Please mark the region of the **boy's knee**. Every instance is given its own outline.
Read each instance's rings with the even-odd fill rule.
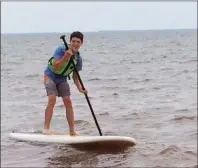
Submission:
[[[63,100],[65,107],[71,107],[72,106],[72,102],[71,101],[70,96],[67,96],[63,98]]]
[[[56,96],[54,95],[50,95],[48,98],[48,106],[54,107],[54,106],[56,102]]]

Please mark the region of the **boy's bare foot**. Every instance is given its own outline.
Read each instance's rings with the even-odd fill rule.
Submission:
[[[74,131],[70,131],[70,136],[80,136]]]
[[[52,135],[52,132],[48,129],[44,129],[43,132],[43,134],[48,135]]]

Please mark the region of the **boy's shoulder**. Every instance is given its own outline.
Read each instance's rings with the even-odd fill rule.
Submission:
[[[57,47],[56,45],[55,52],[55,53],[58,52],[65,52],[65,50],[66,50],[64,45],[58,45]]]
[[[60,45],[56,47],[54,52],[53,55],[54,58],[60,58],[64,55],[65,51],[65,46],[64,45]]]

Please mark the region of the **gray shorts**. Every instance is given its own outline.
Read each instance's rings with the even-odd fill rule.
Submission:
[[[71,96],[70,95],[70,87],[68,83],[66,82],[68,81],[63,82],[59,84],[56,84],[51,78],[47,77],[45,77],[44,83],[47,95],[47,96],[51,94],[53,94],[59,97]]]

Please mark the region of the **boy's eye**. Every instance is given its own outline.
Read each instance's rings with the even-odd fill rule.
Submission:
[[[72,40],[72,43],[78,43],[79,45],[80,41],[78,40]]]

